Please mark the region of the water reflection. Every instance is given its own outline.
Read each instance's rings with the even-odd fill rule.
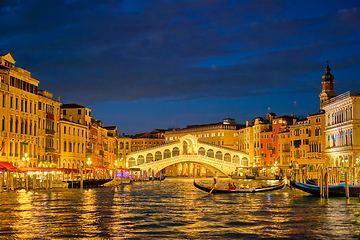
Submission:
[[[287,188],[269,193],[225,194],[210,195],[195,188],[191,179],[167,179],[161,182],[137,182],[130,185],[115,187],[88,189],[61,189],[49,191],[27,191],[5,192],[0,194],[0,200],[1,236],[18,239],[49,238],[65,239],[72,238],[109,238],[114,237],[136,239],[149,239],[153,238],[168,239],[224,239],[247,238],[293,238],[297,239],[308,238],[315,239],[338,238],[357,239],[359,234],[360,218],[360,206],[357,199],[334,198],[327,200],[311,197],[307,194],[297,190]],[[244,181],[238,180],[237,184],[257,186],[276,184],[272,181]],[[199,179],[198,182],[212,184],[212,179]],[[227,182],[223,180],[224,187]]]

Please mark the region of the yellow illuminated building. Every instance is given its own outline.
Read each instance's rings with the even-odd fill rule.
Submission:
[[[60,120],[60,146],[61,151],[60,158],[60,167],[65,168],[79,168],[81,162],[85,167],[87,162],[86,151],[86,139],[87,127],[84,125],[64,119]]]
[[[176,140],[185,135],[190,134],[195,136],[199,138],[199,141],[210,143],[216,145],[234,149],[239,150],[238,141],[238,130],[244,127],[244,125],[236,124],[234,119],[227,118],[222,122],[212,124],[196,125],[190,125],[185,128],[181,129],[175,129],[165,132],[165,141],[170,142]]]
[[[0,116],[1,120],[0,133],[1,138],[0,147],[0,160],[8,162],[19,167],[37,167],[40,162],[57,165],[59,158],[58,140],[59,112],[60,102],[53,100],[52,93],[43,90],[39,92],[38,87],[39,81],[31,77],[31,73],[24,69],[17,67],[13,58],[10,53],[0,55]]]

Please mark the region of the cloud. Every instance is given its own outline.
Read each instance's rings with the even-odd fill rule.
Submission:
[[[319,84],[327,60],[330,59],[335,69],[348,69],[359,70],[359,8],[338,3],[337,10],[321,15],[294,18],[278,17],[289,9],[284,1],[250,1],[246,3],[234,1],[85,1],[78,0],[70,1],[24,1],[6,1],[0,8],[0,21],[8,23],[0,26],[1,37],[0,48],[3,52],[11,52],[18,64],[30,70],[35,78],[41,81],[40,88],[50,90],[56,95],[61,95],[64,102],[77,102],[81,104],[91,104],[97,101],[152,99],[174,100],[207,97],[232,97],[258,95],[275,95],[285,92],[295,92],[314,91],[312,87]],[[307,78],[309,73],[318,72],[318,78]],[[354,49],[341,55],[339,49]]]

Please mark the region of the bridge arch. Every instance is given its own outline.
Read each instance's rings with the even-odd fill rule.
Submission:
[[[177,139],[177,140],[163,144],[158,146],[140,150],[128,154],[124,157],[129,167],[141,169],[149,169],[150,165],[157,164],[156,170],[161,166],[168,166],[180,163],[179,158],[182,158],[184,163],[193,163],[199,166],[202,166],[211,171],[215,171],[216,170],[225,172],[234,172],[237,167],[248,167],[250,164],[250,160],[249,155],[244,152],[205,142],[200,142],[196,136],[191,135],[187,135]],[[183,156],[188,156],[194,159],[183,158]],[[222,169],[224,167],[227,169]]]

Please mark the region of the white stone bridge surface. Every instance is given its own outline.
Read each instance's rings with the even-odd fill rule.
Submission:
[[[153,171],[156,173],[169,166],[181,163],[192,163],[203,167],[211,171],[211,172],[218,171],[220,176],[224,175],[228,176],[239,167],[249,167],[249,154],[240,151],[212,144],[199,141],[197,137],[192,135],[186,135],[172,142],[150,148],[144,149],[130,153],[126,157],[126,161],[130,169],[150,172]]]

